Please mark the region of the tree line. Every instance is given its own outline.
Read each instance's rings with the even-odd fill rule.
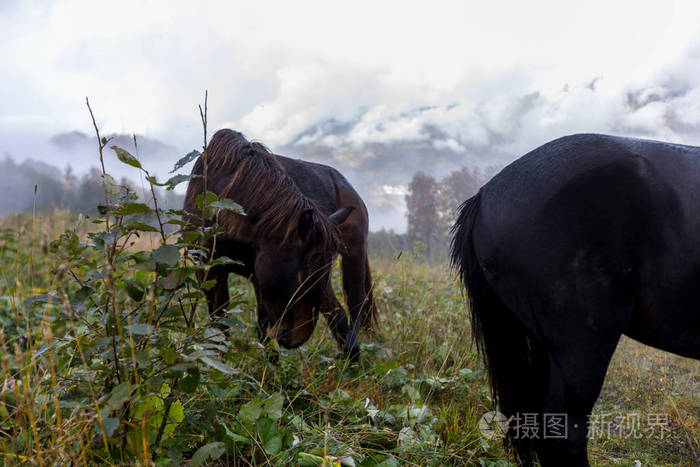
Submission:
[[[62,171],[54,166],[39,161],[27,160],[21,163],[17,163],[7,155],[4,160],[0,160],[0,172],[4,179],[0,185],[0,216],[15,213],[29,212],[33,210],[50,210],[59,209],[91,215],[97,214],[97,206],[104,203],[104,189],[101,171],[94,166],[85,174],[78,176],[69,165]],[[163,200],[169,208],[178,209],[182,207],[184,196],[172,191],[161,190],[157,193],[159,201]],[[118,184],[128,187],[134,192],[139,193],[128,179],[123,178]]]
[[[464,201],[475,194],[482,185],[496,172],[496,168],[481,169],[473,168],[464,168],[452,172],[439,181],[424,172],[416,172],[408,186],[408,192],[405,196],[408,225],[406,234],[383,230],[369,233],[369,246],[371,254],[376,257],[394,258],[401,251],[416,251],[432,262],[446,260],[449,243],[449,231],[455,220],[458,207]],[[97,206],[104,203],[104,188],[100,169],[93,167],[86,174],[76,175],[69,165],[63,170],[46,163],[29,159],[21,163],[15,162],[9,155],[0,161],[0,172],[3,176],[3,181],[0,185],[0,216],[15,213],[59,209],[93,216],[97,214]],[[158,199],[171,209],[181,209],[184,195],[167,190],[158,190]],[[119,180],[119,185],[129,187],[132,192],[139,192],[128,179]]]

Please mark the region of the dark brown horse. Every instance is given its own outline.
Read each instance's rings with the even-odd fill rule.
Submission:
[[[215,256],[226,256],[242,263],[237,265],[215,266],[208,275],[217,284],[206,292],[211,316],[215,318],[222,315],[229,301],[227,278],[232,272],[250,279],[254,285],[258,309],[258,332],[260,340],[275,339],[285,348],[295,348],[306,342],[313,332],[319,311],[323,313],[336,340],[350,358],[357,359],[359,353],[358,334],[360,326],[371,329],[376,323],[376,309],[373,298],[371,274],[367,254],[368,216],[364,202],[346,179],[336,170],[327,166],[273,154],[262,144],[249,141],[239,132],[223,128],[214,134],[205,152],[195,163],[192,174],[204,175],[206,156],[207,190],[238,202],[246,211],[246,216],[227,211],[220,212],[218,221],[225,231],[206,247],[215,248]],[[331,270],[338,252],[342,255],[343,286],[349,311],[349,321],[331,286]],[[188,186],[184,210],[199,215],[194,201],[204,189],[204,178],[193,178]]]

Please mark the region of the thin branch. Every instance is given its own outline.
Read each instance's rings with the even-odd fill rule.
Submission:
[[[203,163],[203,198],[201,219],[203,232],[206,227],[207,198],[207,192],[208,188],[207,184],[208,180],[207,145],[207,127],[208,119],[207,115],[208,109],[208,91],[205,90],[204,112],[201,105],[198,106],[203,127],[203,132],[204,136],[202,157]],[[214,235],[208,261],[211,262],[214,257],[216,245],[217,235]],[[209,269],[205,270],[200,283],[200,288],[206,283],[209,273]],[[194,322],[194,308],[190,317],[190,322]]]
[[[200,116],[203,124],[204,134],[203,149],[206,153],[207,141],[207,115],[208,107],[207,109],[208,99],[208,90],[205,90],[204,112],[202,112],[202,108],[200,104],[199,106]]]
[[[92,121],[95,131],[98,143],[99,154],[101,167],[103,178],[103,184],[104,182],[104,177],[106,174],[105,166],[104,165],[103,150],[105,146],[100,135],[99,128],[97,124],[95,119],[94,114],[91,108],[88,97],[86,97],[86,104],[88,108]],[[108,193],[105,187],[104,193],[105,201],[105,205],[109,205]],[[110,228],[109,215],[105,216],[107,231]]]
[[[99,147],[99,151],[101,167],[103,175],[106,174],[103,157],[103,150],[104,146],[101,139],[99,129],[96,122],[93,112],[89,103],[88,97],[86,97],[86,102],[92,121],[97,137]]]
[[[164,231],[164,225],[161,218],[157,198],[155,191],[154,184],[149,180],[150,176],[149,172],[145,168],[141,168],[146,174],[153,200],[154,206],[154,210],[159,224],[160,232],[162,240],[162,244],[166,244],[167,240],[166,235]],[[139,155],[136,134],[132,134],[133,138],[135,150],[138,159]]]

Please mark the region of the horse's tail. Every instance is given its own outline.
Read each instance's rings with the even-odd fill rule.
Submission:
[[[504,303],[488,282],[476,257],[473,239],[473,229],[480,211],[481,197],[480,193],[465,202],[461,207],[459,216],[452,230],[454,235],[451,246],[451,261],[466,289],[470,308],[472,333],[479,352],[484,359],[495,404],[499,404],[499,410],[511,420],[505,441],[506,447],[514,450],[517,457],[522,465],[532,465],[536,439],[542,435],[541,417],[542,407],[548,374],[549,355],[539,341]],[[521,429],[516,428],[517,423],[523,423],[526,414],[537,414],[536,422],[540,428],[539,435],[524,439]]]

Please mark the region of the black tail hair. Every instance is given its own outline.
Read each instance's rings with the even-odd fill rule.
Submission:
[[[500,404],[499,410],[511,420],[505,443],[506,449],[512,449],[521,465],[532,465],[535,455],[536,441],[516,436],[515,424],[520,420],[516,417],[525,413],[541,414],[548,380],[549,354],[533,333],[525,326],[503,302],[497,293],[488,282],[476,256],[473,238],[473,229],[480,212],[481,196],[480,192],[462,204],[459,216],[452,230],[451,261],[466,289],[471,315],[472,334],[478,350],[484,359],[489,378],[494,404]],[[542,419],[538,414],[538,422],[541,429]]]

